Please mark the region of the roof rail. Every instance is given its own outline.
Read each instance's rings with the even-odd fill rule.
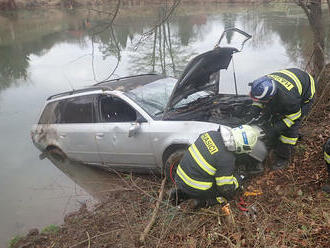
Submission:
[[[91,86],[93,87],[81,89],[69,91],[53,95],[47,98],[47,102],[49,100],[58,98],[64,96],[72,95],[73,94],[86,92],[94,90],[99,90],[97,89],[104,90],[108,90],[110,89],[106,87],[99,84],[113,82],[125,79],[137,77],[142,76],[155,75],[159,75],[155,73],[148,73],[144,74],[135,75],[114,79],[102,81],[93,85]]]
[[[128,76],[115,79],[105,80],[95,84],[93,85],[96,86],[102,84],[102,83],[113,82],[125,79],[137,77],[143,76],[154,75],[158,75],[160,74],[152,73],[148,73],[144,74],[141,74]]]
[[[71,95],[73,94],[87,92],[97,90],[107,90],[107,88],[103,87],[91,87],[93,88],[88,88],[75,90],[64,92],[57,94],[51,96],[47,98],[47,101],[53,99],[59,98],[59,97]]]

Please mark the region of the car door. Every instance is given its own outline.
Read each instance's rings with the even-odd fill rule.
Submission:
[[[97,95],[93,95],[84,95],[61,100],[55,110],[57,118],[57,128],[59,142],[62,148],[69,158],[88,163],[103,163],[98,153],[97,146],[95,139],[97,133],[96,118],[96,111]]]
[[[100,120],[102,123],[104,132],[102,133],[103,137],[97,139],[98,149],[105,164],[115,165],[129,167],[155,167],[155,158],[150,140],[149,127],[149,123],[129,104],[119,97],[107,94],[99,97],[99,110]]]

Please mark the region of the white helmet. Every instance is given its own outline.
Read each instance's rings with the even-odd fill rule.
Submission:
[[[260,133],[252,127],[248,125],[243,125],[238,127],[231,129],[231,131],[235,145],[235,152],[239,154],[242,153],[250,153],[253,149],[256,144]]]

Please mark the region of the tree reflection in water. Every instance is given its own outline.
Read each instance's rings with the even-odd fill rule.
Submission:
[[[196,44],[209,34],[210,28],[214,25],[219,26],[219,34],[226,28],[237,26],[252,34],[254,38],[248,43],[252,48],[261,50],[273,44],[274,40],[279,38],[286,51],[290,61],[303,66],[311,54],[312,37],[306,17],[301,9],[295,5],[280,4],[267,7],[244,7],[228,5],[211,5],[198,8],[190,6],[180,5],[173,10],[173,5],[165,5],[153,6],[147,9],[137,6],[122,6],[118,14],[109,26],[113,16],[103,13],[83,10],[67,12],[61,12],[61,18],[51,17],[40,15],[31,24],[25,23],[19,14],[14,18],[7,17],[5,25],[0,25],[0,91],[19,81],[24,83],[29,76],[28,71],[31,55],[43,55],[56,44],[66,42],[77,44],[82,47],[88,47],[92,39],[95,43],[95,47],[102,55],[103,60],[110,60],[115,61],[108,69],[106,78],[113,76],[117,67],[121,66],[127,68],[130,74],[155,72],[173,76],[178,76],[190,58],[197,54]],[[229,45],[232,41],[233,37],[228,33],[226,38]],[[327,28],[325,37],[328,41],[330,34],[330,30]],[[99,75],[95,75],[95,80],[104,80]],[[325,41],[327,51],[329,51],[330,43]],[[127,58],[123,63],[123,50]],[[137,14],[134,10],[142,12]]]

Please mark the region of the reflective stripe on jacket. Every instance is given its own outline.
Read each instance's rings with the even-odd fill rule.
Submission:
[[[238,188],[239,184],[236,178],[233,174],[235,167],[235,158],[232,152],[227,151],[224,145],[220,132],[210,131],[209,132],[201,134],[194,144],[191,145],[181,161],[177,169],[177,176],[176,180],[179,180],[181,184],[183,184],[186,189],[195,191],[197,190],[204,191],[210,189],[215,184],[219,187],[231,186],[234,189]]]
[[[281,122],[277,124],[277,129],[282,130],[292,127],[295,123],[295,122],[301,118],[302,113],[301,109],[302,105],[307,103],[314,98],[315,90],[315,82],[312,76],[306,72],[296,68],[289,69],[283,70],[269,74],[267,77],[272,78],[277,84],[277,93],[268,105],[269,110],[272,114],[276,114],[282,116]]]

